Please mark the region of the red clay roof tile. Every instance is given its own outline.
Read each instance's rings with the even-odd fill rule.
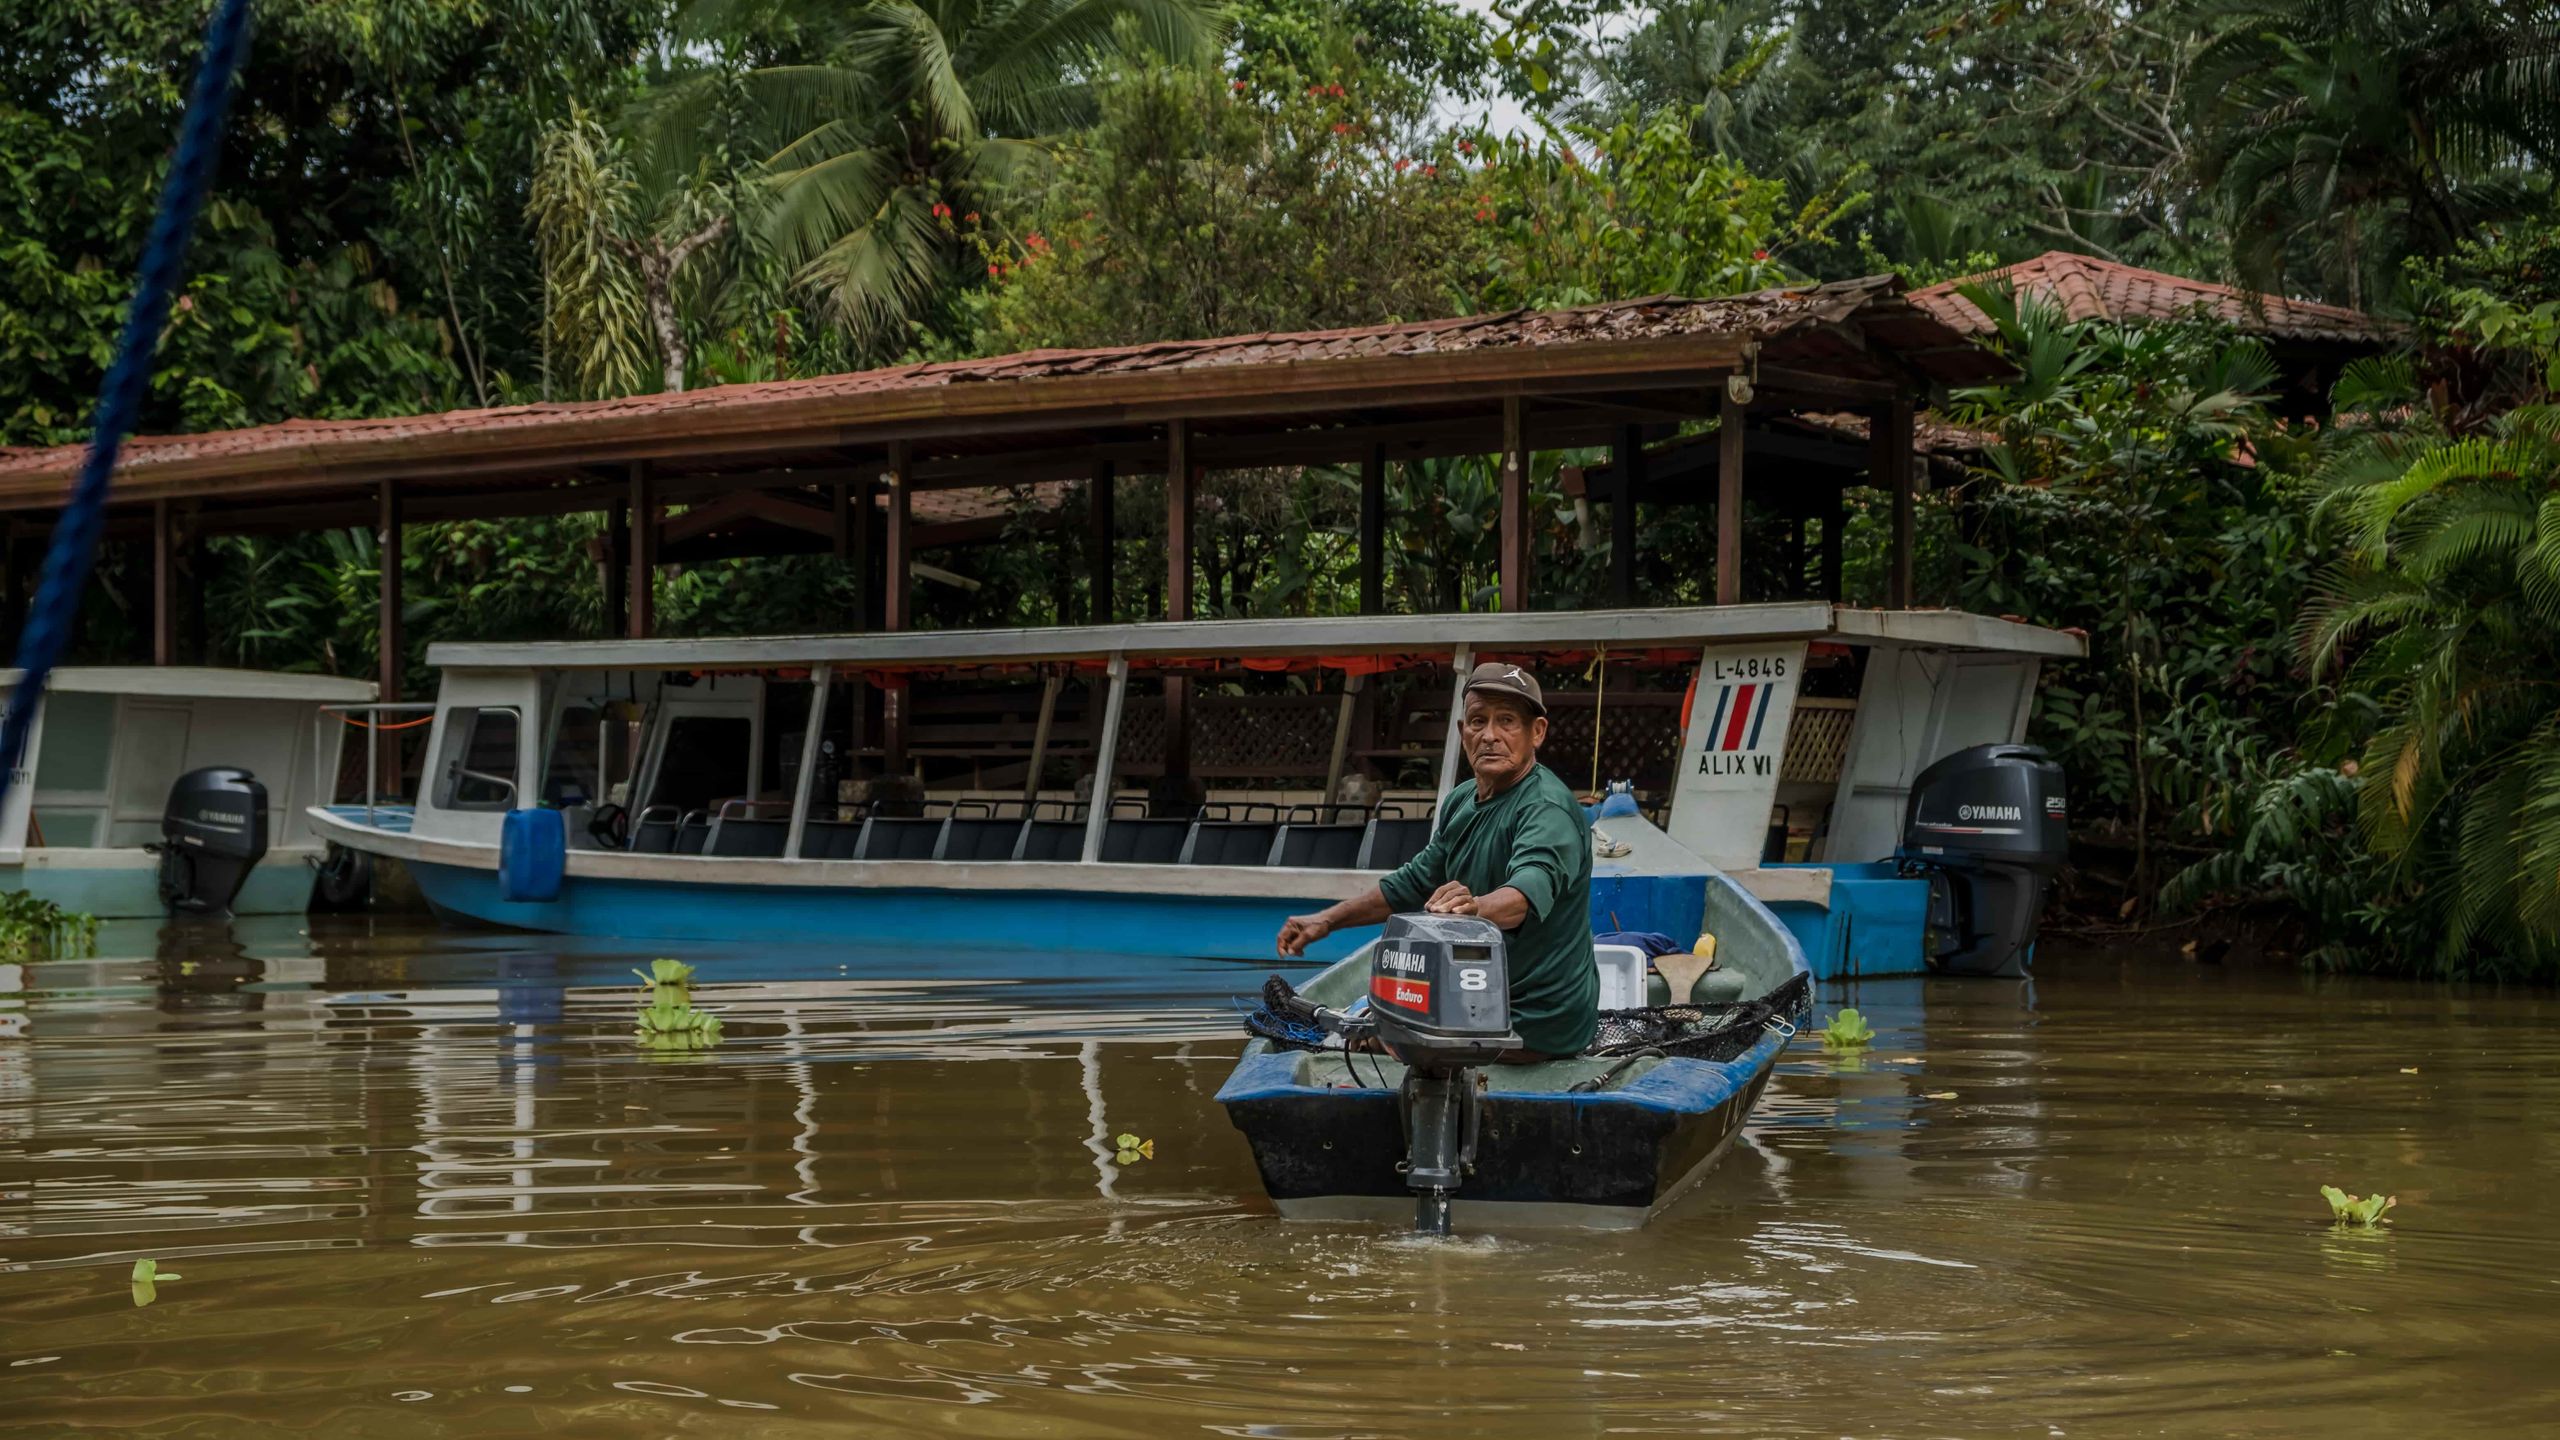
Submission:
[[[1948,281],[1911,292],[1910,301],[1951,327],[1969,334],[1986,334],[1993,328],[1989,318],[1957,289],[1977,281],[2006,282],[2023,294],[2038,294],[2058,306],[2069,319],[2136,323],[2172,319],[2201,307],[2246,334],[2275,339],[2381,346],[2396,338],[2396,327],[2362,312],[2328,304],[2246,292],[2224,285],[2115,263],[2083,255],[2056,251],[1983,275]]]

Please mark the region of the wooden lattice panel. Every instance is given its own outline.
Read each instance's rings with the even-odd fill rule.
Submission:
[[[1801,698],[1797,699],[1781,769],[1781,780],[1821,783],[1836,783],[1845,762],[1849,735],[1857,701],[1847,699]]]
[[[1230,773],[1261,776],[1324,775],[1328,762],[1341,701],[1336,695],[1203,697],[1193,708],[1194,763],[1205,773]]]
[[[1612,691],[1599,706],[1601,784],[1614,779],[1631,779],[1641,791],[1657,792],[1669,786],[1678,755],[1680,694]],[[1581,694],[1550,695],[1549,736],[1539,758],[1578,791],[1592,784],[1592,696]]]

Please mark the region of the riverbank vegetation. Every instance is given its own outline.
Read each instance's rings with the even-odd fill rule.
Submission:
[[[1529,0],[1487,16],[1435,0],[268,0],[144,428],[173,431],[698,387],[1022,349],[1365,323],[1896,271],[1921,284],[2058,249],[2362,308],[2404,327],[2398,351],[2356,363],[2319,406],[2280,392],[2278,357],[2205,320],[2132,329],[2066,319],[2033,297],[1976,289],[2019,378],[1948,400],[1943,417],[1991,436],[1973,480],[1926,507],[1922,574],[1931,598],[2088,631],[2092,660],[2052,671],[2034,725],[2074,783],[2082,907],[2133,924],[2210,909],[2276,925],[2282,947],[2324,963],[2454,975],[2560,974],[2560,229],[2552,211],[2560,26],[2547,5],[2211,0],[1989,7],[1922,0]],[[27,0],[0,22],[0,446],[80,438],[174,126],[205,7]],[[601,517],[411,526],[404,566],[411,642],[601,632]],[[224,663],[370,673],[375,545],[355,532],[212,541],[193,585],[208,655]],[[1317,613],[1352,607],[1353,477],[1319,468],[1215,474],[1203,499],[1200,591],[1213,614]],[[1389,603],[1436,611],[1492,604],[1494,477],[1487,461],[1398,466],[1391,477]],[[852,605],[845,573],[794,557],[670,569],[656,603],[670,633],[785,629]],[[953,560],[981,585],[923,587],[923,624],[1104,619],[1033,538],[1028,494],[1020,534]],[[1590,604],[1607,577],[1607,535],[1564,495],[1555,453],[1537,459],[1538,605]],[[1641,592],[1663,602],[1699,597],[1702,512],[1646,513]],[[92,659],[136,648],[144,557],[110,552],[88,609]],[[1122,619],[1141,615],[1161,577],[1143,479],[1123,481]],[[1882,588],[1873,502],[1851,524],[1851,598]]]

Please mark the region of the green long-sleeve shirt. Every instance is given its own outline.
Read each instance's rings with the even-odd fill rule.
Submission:
[[[1589,915],[1593,852],[1586,817],[1565,783],[1541,764],[1513,786],[1480,802],[1472,779],[1452,791],[1440,802],[1443,819],[1436,835],[1418,855],[1380,881],[1380,889],[1393,911],[1419,911],[1438,886],[1455,879],[1479,897],[1505,887],[1517,889],[1527,901],[1528,917],[1508,935],[1509,999],[1514,1028],[1527,1048],[1559,1056],[1581,1052],[1596,1029],[1598,986]]]

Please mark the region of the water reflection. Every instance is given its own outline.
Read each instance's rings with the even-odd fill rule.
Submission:
[[[1855,1062],[1800,1042],[1726,1165],[1645,1232],[1431,1242],[1268,1219],[1243,1146],[1209,1100],[1238,1046],[1230,1003],[1260,972],[1212,964],[1106,968],[1064,957],[631,947],[365,925],[248,924],[107,928],[100,958],[0,972],[0,1136],[14,1158],[0,1217],[0,1290],[13,1423],[206,1433],[663,1433],[752,1416],[757,1435],[940,1428],[976,1435],[1745,1433],[2514,1433],[2548,1419],[2534,1356],[2560,1342],[2546,1117],[2559,1094],[2551,1001],[2098,960],[2049,964],[2036,984],[1873,982],[1823,998],[1860,1007],[1878,1036]],[[697,964],[696,1001],[728,1022],[718,1049],[667,1063],[632,1044],[637,968],[663,953]],[[2393,1232],[2358,1236],[2322,1224],[2319,1183],[2400,1193]],[[188,1276],[137,1310],[125,1276],[147,1254]],[[1119,1133],[1153,1139],[1154,1159],[1118,1164]]]

